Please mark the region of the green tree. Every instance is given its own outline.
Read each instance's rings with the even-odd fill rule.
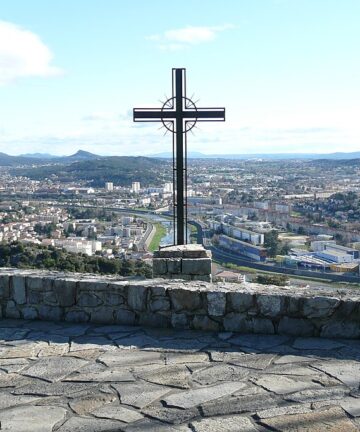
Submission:
[[[264,234],[264,246],[267,250],[268,255],[271,257],[275,257],[277,255],[279,247],[278,233],[276,230],[272,230]]]

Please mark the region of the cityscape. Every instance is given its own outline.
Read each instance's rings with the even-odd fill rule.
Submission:
[[[302,159],[276,160],[256,159],[234,160],[223,158],[190,158],[188,164],[187,202],[189,241],[201,243],[213,251],[215,261],[214,274],[225,274],[230,278],[237,278],[233,270],[253,277],[254,270],[292,275],[296,273],[311,278],[353,283],[359,283],[360,218],[359,181],[360,159]],[[28,247],[64,251],[81,256],[95,256],[110,260],[141,261],[144,265],[150,265],[153,250],[174,242],[174,228],[172,222],[174,191],[170,176],[171,159],[129,157],[134,171],[125,178],[120,170],[127,157],[100,157],[80,150],[64,161],[28,157],[19,162],[14,156],[10,165],[2,167],[0,182],[1,194],[1,215],[0,236],[2,244],[21,244]],[[52,259],[27,265],[65,270],[69,262],[63,262],[63,268]],[[99,177],[107,181],[101,182],[98,177],[89,175],[101,161],[103,168]],[[10,257],[6,264],[27,267],[26,263]],[[65,170],[73,170],[71,182],[63,178]],[[88,166],[85,179],[79,168],[84,164]],[[111,172],[106,179],[107,164],[111,165]],[[118,267],[108,264],[108,271]]]

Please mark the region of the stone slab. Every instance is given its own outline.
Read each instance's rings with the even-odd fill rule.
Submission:
[[[49,396],[63,396],[74,397],[78,396],[83,395],[95,388],[95,385],[91,383],[58,382],[51,383],[38,380],[32,383],[21,384],[17,385],[15,389],[11,390],[11,393],[15,395],[26,395]]]
[[[320,362],[316,362],[314,365],[315,368],[326,373],[330,375],[352,388],[359,388],[360,382],[360,362],[351,361],[347,361],[343,360],[344,361]]]
[[[69,375],[73,372],[79,369],[88,363],[84,360],[75,358],[67,357],[50,357],[48,358],[42,358],[38,360],[32,365],[26,369],[21,372],[23,375],[42,379],[51,382],[59,381]]]
[[[353,417],[360,417],[360,398],[359,398],[348,397],[341,400],[340,399],[339,405],[349,414]]]
[[[276,430],[283,432],[357,432],[358,429],[353,422],[349,419],[341,408],[337,407],[333,407],[326,410],[322,410],[308,413],[280,416],[262,420],[263,424]]]
[[[233,432],[237,431],[248,432],[258,432],[259,430],[252,422],[249,418],[244,417],[240,416],[232,416],[223,418],[204,419],[197,421],[191,423],[191,427],[194,432]]]
[[[297,392],[286,396],[286,399],[294,402],[305,403],[314,403],[327,400],[331,401],[335,401],[344,398],[348,393],[349,395],[349,390],[343,387],[332,386],[327,388],[309,389]]]
[[[256,417],[260,419],[267,419],[279,416],[288,415],[301,414],[311,412],[311,404],[309,403],[303,403],[305,404],[291,405],[287,405],[285,406],[272,408],[256,412]]]
[[[134,375],[128,370],[124,369],[120,369],[114,370],[109,369],[102,371],[96,371],[92,372],[76,373],[66,378],[65,381],[76,382],[134,382],[135,380]]]
[[[269,391],[275,393],[279,395],[283,395],[296,392],[307,389],[315,388],[319,388],[320,385],[310,380],[296,379],[291,377],[281,376],[275,375],[277,376],[266,376],[260,377],[255,379],[254,382]]]
[[[101,407],[97,408],[91,412],[95,417],[121,421],[125,423],[131,423],[140,420],[144,417],[141,413],[135,410],[124,407],[117,404],[112,404],[110,405],[105,405]]]
[[[64,423],[56,432],[121,432],[126,431],[119,421],[116,421],[104,419],[97,419],[93,417],[72,417]]]
[[[219,383],[225,381],[241,381],[247,378],[250,373],[248,369],[241,367],[233,365],[223,364],[216,364],[208,368],[193,373],[192,378],[194,381],[202,385],[211,385]],[[245,384],[242,385],[245,387]]]
[[[134,375],[142,380],[157,384],[186,389],[190,387],[188,381],[190,377],[190,373],[188,369],[185,365],[181,364],[173,364],[175,365],[160,366],[162,367],[152,365],[148,366],[140,367],[135,367],[133,370]]]
[[[117,366],[139,366],[155,364],[164,364],[164,357],[161,353],[157,352],[144,351],[132,350],[125,350],[119,349],[115,351],[108,351],[101,355],[98,360],[103,363],[108,367]]]
[[[52,432],[54,426],[65,419],[66,415],[66,411],[63,407],[47,406],[39,406],[27,405],[3,410],[0,414],[1,430],[9,432]]]
[[[149,417],[154,418],[160,421],[172,424],[178,424],[187,423],[191,420],[200,416],[199,410],[197,408],[183,409],[172,407],[171,408],[162,406],[159,402],[143,409],[142,413]]]
[[[83,397],[75,398],[69,402],[69,405],[74,412],[79,415],[85,415],[98,408],[104,405],[118,400],[117,396],[115,394],[101,393],[95,393],[93,394],[89,394]]]
[[[179,393],[175,393],[164,398],[163,399],[165,403],[169,406],[173,406],[185,409],[194,407],[215,399],[231,394],[242,388],[245,384],[236,382],[231,382],[209,387],[205,387],[203,388],[190,390]]]
[[[148,405],[149,405],[163,396],[171,390],[165,387],[160,386],[150,383],[136,383],[132,384],[128,383],[122,384],[112,384],[112,386],[119,394],[121,403],[139,408],[143,408]]]

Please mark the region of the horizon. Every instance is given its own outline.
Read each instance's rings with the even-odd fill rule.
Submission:
[[[193,151],[189,151],[190,158],[196,158],[196,156],[191,156],[191,154],[196,155],[202,155],[210,157],[213,156],[249,156],[253,157],[260,156],[292,155],[317,156],[329,156],[339,154],[350,155],[354,153],[359,153],[360,155],[360,151],[355,151],[349,152],[342,151],[334,152],[325,152],[321,153],[313,152],[281,152],[265,153],[267,152],[259,153],[208,153]],[[91,154],[95,156],[104,157],[128,156],[131,157],[161,157],[165,158],[172,157],[170,152],[162,152],[151,154],[145,154],[141,155],[137,154],[109,154],[93,153],[81,148],[74,151],[70,154],[55,154],[42,152],[24,153],[20,153],[14,154],[7,152],[0,152],[7,155],[16,157],[23,156],[50,156],[55,158],[62,157],[70,157],[82,152]]]
[[[218,154],[323,154],[358,151],[360,147],[360,125],[356,114],[360,111],[360,61],[356,55],[360,38],[358,22],[360,3],[355,0],[345,0],[340,4],[333,0],[292,2],[288,0],[248,1],[228,0],[224,6],[213,0],[207,2],[205,16],[202,5],[186,0],[167,11],[165,0],[150,3],[143,0],[138,2],[109,0],[106,4],[64,1],[58,4],[50,4],[44,0],[14,1],[3,6],[0,24],[0,130],[0,151],[9,154],[48,153],[58,156],[73,154],[79,149],[102,155],[148,155],[171,152],[171,139],[160,130],[158,124],[133,124],[132,109],[138,106],[160,107],[171,91],[171,68],[186,67],[188,94],[200,106],[225,106],[227,117],[225,124],[204,124],[189,137],[188,152],[199,152],[207,155]]]

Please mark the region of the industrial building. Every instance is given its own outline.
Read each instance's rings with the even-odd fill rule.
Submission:
[[[266,249],[262,247],[258,246],[236,239],[230,237],[225,235],[219,235],[219,246],[232,252],[238,253],[238,254],[252,259],[256,261],[266,261]]]

